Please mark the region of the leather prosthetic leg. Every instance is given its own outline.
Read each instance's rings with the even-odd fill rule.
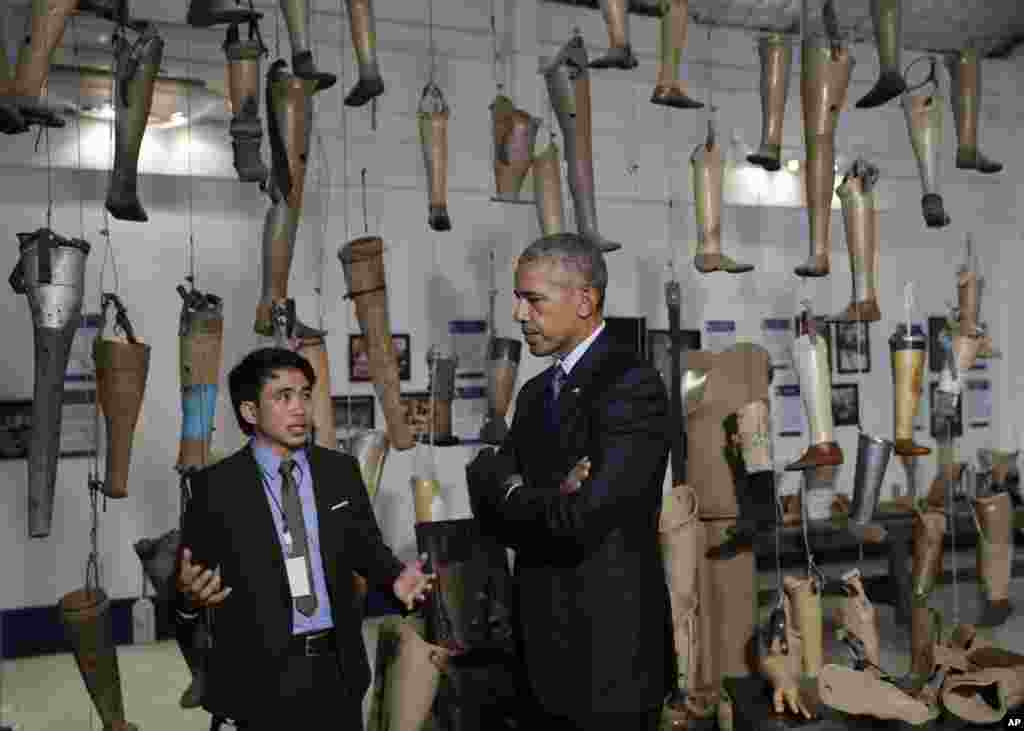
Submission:
[[[447,208],[448,140],[448,129],[449,109],[441,89],[430,81],[423,89],[417,113],[420,144],[422,150],[428,184],[429,202],[428,226],[435,231],[448,231],[452,227]]]
[[[582,37],[575,35],[562,48],[554,59],[541,58],[541,72],[545,78],[551,104],[556,114],[563,136],[569,188],[573,200],[577,229],[582,236],[605,253],[621,249],[621,243],[607,241],[598,231],[592,143],[590,79],[587,69],[587,56]]]
[[[968,652],[968,672],[947,676],[941,692],[942,705],[957,718],[976,724],[994,724],[1003,721],[1009,710],[1016,708],[1024,701],[1024,656],[995,647],[979,647]]]
[[[357,434],[344,440],[344,451],[354,457],[360,465],[360,470],[364,485],[371,503],[376,493],[390,448],[390,444],[386,432],[371,430],[360,430]]]
[[[384,92],[384,84],[380,73],[377,56],[377,42],[374,10],[372,4],[372,0],[347,0],[348,14],[352,40],[358,66],[359,79],[357,83],[349,92],[345,98],[345,105],[359,108]]]
[[[938,574],[942,570],[943,552],[943,537],[945,532],[946,514],[944,510],[929,505],[924,511],[916,508],[913,520],[912,564],[911,587],[911,647],[910,670],[913,687],[920,688],[929,680],[934,668],[934,646],[938,639],[937,616],[928,605],[928,598],[934,589]]]
[[[859,568],[842,574],[843,587],[846,595],[841,601],[835,619],[842,640],[854,650],[859,659],[858,670],[866,669],[870,673],[876,676],[880,673],[880,644],[877,611],[865,593]]]
[[[874,189],[879,176],[878,167],[858,158],[847,172],[836,191],[841,200],[852,279],[852,289],[851,304],[836,319],[842,321],[876,322],[881,319],[877,296],[880,263],[879,250],[879,212]]]
[[[261,155],[262,125],[260,114],[259,86],[261,78],[260,58],[268,52],[258,37],[253,37],[254,23],[250,27],[250,37],[246,42],[239,39],[238,25],[230,25],[223,47],[227,59],[229,96],[233,116],[229,126],[234,154],[234,166],[241,182],[265,183],[268,172]]]
[[[600,7],[608,30],[610,48],[606,55],[589,63],[589,68],[616,68],[628,70],[636,67],[639,63],[632,51],[630,42],[628,6],[628,0],[599,0]]]
[[[189,25],[195,27],[208,27],[220,24],[234,24],[256,21],[263,17],[263,13],[254,11],[251,6],[249,0],[190,0],[186,20]]]
[[[183,299],[179,322],[179,361],[183,419],[177,466],[180,472],[201,468],[208,464],[216,409],[221,363],[223,336],[223,300],[212,294],[203,295],[194,289],[189,292],[179,285],[178,290]]]
[[[61,619],[67,637],[71,644],[79,670],[105,731],[137,731],[137,726],[125,720],[125,716],[118,660],[111,627],[110,603],[103,589],[86,587],[64,595],[59,602]]]
[[[786,467],[787,472],[822,466],[835,466],[843,463],[843,452],[835,440],[834,433],[831,394],[830,369],[828,357],[828,346],[823,336],[812,334],[802,334],[795,338],[793,349],[802,400],[808,420],[811,444],[800,458]]]
[[[772,614],[772,626],[760,632],[758,660],[758,672],[771,683],[773,691],[773,709],[776,714],[793,713],[810,719],[816,707],[817,692],[812,693],[806,698],[800,681],[802,673],[802,638],[794,627],[794,613],[788,593],[782,595],[782,619],[776,619],[778,610]]]
[[[939,164],[942,145],[943,101],[935,81],[935,88],[931,94],[918,94],[904,93],[902,97],[903,110],[923,189],[922,212],[927,227],[936,228],[947,226],[951,219],[945,212],[943,200],[939,190]]]
[[[137,187],[139,155],[152,104],[156,77],[161,65],[164,43],[157,33],[155,25],[149,24],[132,45],[118,36],[115,52],[116,56],[115,157],[105,207],[116,219],[143,222],[149,220],[138,198]]]
[[[810,258],[794,271],[801,277],[821,277],[829,274],[831,202],[833,194],[835,174],[835,133],[841,110],[845,104],[854,62],[848,50],[821,39],[811,39],[803,44],[801,66],[801,93],[806,154],[805,188],[810,227]]]
[[[488,414],[480,432],[481,441],[491,444],[501,444],[509,431],[505,418],[513,397],[521,354],[521,342],[515,339],[494,337],[490,340],[487,366],[488,388]]]
[[[986,607],[978,624],[982,626],[998,626],[1003,624],[1012,612],[1012,606],[1009,600],[1008,591],[1012,565],[1013,544],[1012,537],[1014,515],[1009,494],[1002,492],[986,497],[978,497],[975,501],[975,510],[980,528],[977,549],[978,572],[982,582],[986,599]]]
[[[432,706],[440,684],[441,673],[448,669],[449,653],[444,648],[426,642],[409,622],[401,621],[398,626],[399,639],[397,654],[388,672],[384,696],[389,718],[388,731],[418,731],[429,718]]]
[[[902,0],[871,0],[871,7],[874,30],[879,59],[879,76],[873,88],[855,104],[857,108],[872,108],[880,106],[905,92],[908,87],[901,72],[902,27]]]
[[[292,66],[294,74],[304,80],[315,82],[317,91],[328,89],[336,83],[337,79],[335,74],[321,71],[315,67],[312,55],[311,17],[312,13],[312,0],[279,0],[279,5],[287,26],[292,53]]]
[[[105,418],[107,441],[106,476],[101,488],[104,494],[112,498],[122,498],[128,496],[128,477],[130,466],[133,437],[141,409],[148,374],[151,347],[134,338],[118,337],[99,340],[94,344],[93,355],[96,365],[97,397]]]
[[[883,720],[894,720],[917,726],[933,720],[940,714],[938,707],[931,707],[921,700],[912,696],[892,683],[881,679],[876,674],[830,663],[822,668],[819,683],[822,701],[830,707],[855,716],[868,716]]]
[[[786,575],[783,580],[783,586],[790,603],[795,634],[800,638],[801,675],[799,680],[800,696],[811,712],[815,713],[820,703],[818,680],[823,664],[823,620],[820,588],[814,578],[799,579],[791,575]]]
[[[762,119],[762,130],[760,147],[756,153],[748,156],[748,161],[769,171],[778,171],[781,166],[781,151],[783,124],[791,74],[792,56],[792,45],[782,34],[770,34],[759,38],[758,49],[760,61],[760,84]]]
[[[383,257],[383,240],[374,236],[364,236],[347,243],[337,253],[342,265],[348,291],[347,298],[355,300],[356,313],[366,345],[374,388],[383,411],[391,444],[398,451],[410,449],[415,443],[405,416],[405,408],[401,402],[399,373],[388,314],[386,282]]]
[[[690,163],[695,203],[695,215],[698,239],[697,250],[694,260],[694,266],[701,273],[720,271],[731,273],[741,273],[753,270],[753,265],[739,263],[721,253],[721,220],[723,189],[723,164],[721,148],[717,142],[714,124],[709,120],[706,141],[695,148],[690,158]]]
[[[491,199],[498,202],[532,204],[532,200],[522,198],[520,192],[531,165],[531,158],[537,133],[540,126],[540,120],[524,111],[516,108],[510,98],[499,94],[490,107],[492,113],[494,169],[496,193]]]
[[[858,449],[851,510],[848,530],[862,541],[876,543],[883,541],[887,535],[884,527],[873,522],[874,514],[878,505],[880,491],[893,448],[893,442],[885,439],[871,436],[861,431],[858,436]]]
[[[894,409],[894,441],[896,454],[907,456],[923,456],[931,453],[930,448],[914,443],[913,421],[919,407],[925,364],[925,337],[915,330],[912,335],[907,333],[905,324],[900,324],[889,340],[895,400]]]
[[[689,0],[660,0],[658,79],[651,98],[652,103],[671,107],[687,109],[703,108],[704,104],[688,96],[686,82],[679,77],[679,64],[686,45],[689,18],[688,13]]]
[[[86,260],[91,246],[82,239],[65,239],[45,227],[32,233],[18,233],[20,258],[9,279],[13,292],[27,295],[33,322],[35,370],[30,437],[28,444],[28,520],[30,537],[50,536],[61,433],[64,377],[74,336],[80,325]]]
[[[945,63],[951,79],[951,100],[956,124],[958,145],[955,165],[959,169],[969,169],[988,174],[997,173],[1003,169],[1003,164],[989,159],[978,149],[979,118],[981,106],[982,92],[980,73],[980,61],[976,50],[966,48],[957,53],[945,55]]]
[[[540,230],[542,236],[549,236],[565,232],[561,183],[561,161],[557,145],[552,140],[543,152],[536,156],[533,161],[533,178],[535,194],[535,202]]]

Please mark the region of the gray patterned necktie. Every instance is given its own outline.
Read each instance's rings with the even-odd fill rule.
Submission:
[[[280,466],[282,500],[286,529],[291,534],[292,540],[290,557],[303,557],[306,568],[310,591],[309,595],[293,598],[296,609],[306,616],[311,616],[317,608],[317,604],[305,524],[302,507],[293,473],[295,462],[291,459],[283,459]]]

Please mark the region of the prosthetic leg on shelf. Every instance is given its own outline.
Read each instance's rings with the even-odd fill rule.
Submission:
[[[907,85],[901,71],[902,27],[902,0],[871,0],[872,19],[879,60],[879,76],[873,88],[855,104],[857,108],[873,108],[884,104],[905,92]]]
[[[628,6],[628,0],[599,0],[600,7],[608,30],[610,48],[606,55],[590,62],[588,67],[597,69],[610,68],[616,68],[628,70],[636,67],[638,62],[632,51],[630,40]]]
[[[880,265],[879,246],[879,212],[874,189],[879,176],[878,167],[858,158],[847,172],[836,191],[841,201],[852,280],[851,304],[836,319],[842,321],[876,322],[881,319],[877,296]]]
[[[268,51],[255,33],[257,21],[251,21],[248,41],[240,40],[237,24],[229,26],[223,46],[227,60],[228,74],[228,89],[232,113],[232,118],[229,128],[232,139],[235,168],[240,181],[264,184],[269,173],[261,155],[262,129],[260,114],[259,88],[261,79],[260,60]]]
[[[679,64],[686,45],[689,18],[688,13],[689,0],[660,0],[659,41],[658,47],[659,57],[657,82],[651,98],[652,103],[671,107],[687,109],[703,108],[704,104],[688,96],[686,82],[679,77]]]
[[[894,441],[896,454],[906,456],[921,456],[929,454],[931,450],[913,441],[913,422],[919,405],[925,366],[925,338],[915,327],[912,334],[907,333],[905,324],[900,324],[889,340],[894,387],[895,409]]]
[[[951,220],[945,211],[939,185],[940,163],[940,153],[942,146],[943,102],[933,70],[933,93],[917,94],[907,92],[902,95],[902,106],[923,189],[922,212],[927,228],[937,228],[947,226]]]
[[[312,56],[312,39],[311,28],[312,0],[279,0],[280,10],[286,22],[292,53],[292,66],[294,74],[301,79],[315,82],[318,91],[332,87],[337,81],[337,75],[319,70],[315,65]]]
[[[347,0],[348,14],[352,40],[358,66],[359,79],[357,83],[349,92],[345,98],[345,105],[359,108],[384,92],[384,86],[378,64],[375,16],[372,0]]]
[[[423,155],[428,185],[428,226],[435,231],[449,231],[452,226],[447,207],[448,145],[448,121],[450,112],[441,89],[432,80],[423,88],[417,114],[420,143]]]
[[[759,38],[758,47],[760,63],[760,86],[762,117],[762,130],[760,146],[757,152],[747,157],[748,161],[769,171],[778,171],[781,166],[781,151],[783,124],[791,74],[792,56],[792,45],[783,35],[774,33]]]
[[[515,203],[532,204],[533,200],[522,197],[521,190],[532,163],[532,155],[537,133],[541,123],[539,119],[516,107],[510,98],[499,94],[490,107],[492,115],[494,168],[496,194],[491,200],[504,203]]]
[[[1003,168],[1002,163],[989,159],[978,149],[979,120],[982,103],[982,88],[979,56],[975,49],[965,48],[959,52],[945,55],[945,63],[951,79],[951,100],[956,126],[958,144],[956,158],[956,167],[960,169],[969,169],[988,174],[999,173]]]

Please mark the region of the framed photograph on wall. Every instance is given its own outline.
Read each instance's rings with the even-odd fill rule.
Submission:
[[[931,382],[929,388],[930,432],[932,437],[938,440],[944,440],[955,437],[963,437],[963,396],[957,399],[955,414],[950,419],[944,412],[943,405],[949,403],[949,399],[945,398],[941,404],[937,404],[937,398],[941,395],[938,391],[938,382]]]
[[[934,373],[940,373],[944,364],[944,351],[942,347],[941,338],[947,322],[947,318],[942,316],[928,316],[928,349],[927,356],[930,371]]]
[[[647,331],[648,360],[661,375],[667,389],[671,389],[669,378],[671,367],[671,333],[667,330],[653,329]],[[682,347],[684,353],[688,350],[700,351],[701,347],[701,331],[696,329],[681,329]],[[682,364],[685,371],[685,356]]]
[[[855,321],[849,322],[835,322],[836,371],[840,374],[847,374],[868,373],[871,369],[871,356],[868,323]]]
[[[343,440],[347,440],[364,430],[373,430],[375,426],[375,407],[373,395],[360,394],[347,396],[332,396],[336,434],[340,446]]]
[[[856,426],[860,423],[859,412],[859,386],[855,383],[834,384],[832,386],[832,404],[834,423],[835,427],[848,426]]]
[[[349,334],[349,382],[372,382],[365,337],[360,334]],[[392,341],[399,368],[400,381],[411,381],[411,361],[410,338],[409,334],[392,334]]]

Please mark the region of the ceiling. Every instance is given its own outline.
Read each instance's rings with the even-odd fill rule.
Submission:
[[[1024,0],[903,0],[904,47],[921,51],[953,51],[970,43],[988,58],[1005,58],[1019,52],[1024,38]],[[799,30],[802,0],[689,0],[689,13],[692,19],[701,24],[750,29],[756,31],[775,31],[796,34]],[[842,34],[852,41],[872,41],[871,0],[836,0],[835,6]],[[630,10],[639,14],[657,16],[657,0],[630,0]],[[597,9],[599,5],[597,0],[545,0],[562,4]],[[812,11],[820,14],[821,0],[810,0]]]

